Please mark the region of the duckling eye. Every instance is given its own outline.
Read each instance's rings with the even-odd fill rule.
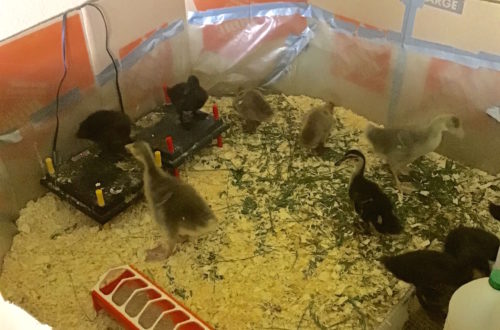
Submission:
[[[452,120],[452,124],[454,128],[458,128],[460,126],[460,122],[458,118],[457,117],[453,117]]]

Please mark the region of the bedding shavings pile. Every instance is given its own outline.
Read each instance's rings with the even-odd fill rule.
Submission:
[[[132,264],[178,298],[216,329],[373,329],[378,327],[411,288],[389,274],[378,261],[380,257],[423,248],[440,249],[447,232],[460,224],[481,227],[498,234],[500,227],[487,213],[488,200],[499,201],[500,178],[464,166],[434,153],[410,165],[411,173],[406,177],[417,189],[414,193],[398,197],[388,168],[374,155],[362,133],[367,121],[348,110],[335,107],[336,126],[327,144],[328,150],[321,158],[311,154],[300,146],[298,137],[302,116],[311,107],[321,105],[323,101],[303,96],[267,95],[267,99],[276,111],[274,121],[261,125],[255,135],[242,134],[240,121],[233,110],[231,98],[211,98],[205,107],[209,109],[214,101],[218,104],[222,119],[232,126],[224,136],[224,148],[206,148],[180,168],[182,179],[195,186],[216,213],[220,224],[216,232],[181,245],[179,251],[163,262],[144,262],[146,251],[159,243],[160,235],[144,202],[139,202],[102,227],[51,194],[28,203],[17,222],[20,230],[5,261],[0,281],[2,295],[25,308],[41,321],[59,329],[119,329],[117,325],[106,313],[94,313],[89,292],[107,269],[126,264]],[[378,182],[396,204],[396,213],[405,224],[404,233],[397,236],[364,235],[348,198],[347,189],[351,169],[345,166],[335,167],[334,163],[350,148],[360,148],[367,157],[366,176]]]

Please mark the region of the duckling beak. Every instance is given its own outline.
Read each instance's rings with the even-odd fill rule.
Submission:
[[[349,155],[345,155],[345,156],[336,162],[335,161],[335,166],[337,166],[341,165],[344,161],[348,159],[353,158],[353,157]]]
[[[459,128],[455,130],[454,135],[460,139],[463,139],[465,135],[465,133],[462,127],[459,127]]]
[[[127,144],[124,146],[126,150],[130,153],[133,153],[133,143],[128,143],[130,144]]]

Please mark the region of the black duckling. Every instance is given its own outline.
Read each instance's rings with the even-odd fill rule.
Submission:
[[[139,141],[126,146],[128,151],[144,165],[144,193],[151,213],[154,219],[159,225],[168,243],[166,254],[168,257],[172,253],[179,238],[189,236],[193,237],[201,235],[214,230],[217,224],[215,215],[205,201],[192,186],[174,177],[155,166],[154,158],[150,145],[143,141]]]
[[[365,156],[358,150],[349,150],[342,159],[336,162],[336,167],[346,160],[352,160],[356,162],[356,167],[351,177],[349,185],[349,198],[353,201],[355,210],[366,224],[372,223],[376,230],[381,233],[398,234],[403,230],[398,218],[393,214],[391,201],[382,191],[377,184],[369,180],[364,177],[365,163]]]
[[[104,153],[113,154],[125,153],[125,145],[132,142],[130,136],[132,123],[129,117],[125,114],[121,112],[108,110],[100,110],[93,113],[80,123],[76,136],[79,138],[91,140],[97,144]]]
[[[491,202],[489,204],[489,211],[493,218],[500,221],[500,205],[497,205]]]
[[[379,128],[369,123],[364,133],[371,144],[375,152],[383,157],[389,166],[394,177],[398,189],[403,190],[398,177],[399,172],[404,171],[407,165],[419,158],[435,150],[441,144],[443,132],[447,131],[452,134],[462,138],[464,134],[461,121],[458,117],[448,114],[436,116],[428,125],[418,125],[396,128]]]
[[[185,128],[189,128],[190,121],[186,120],[185,115],[185,111],[198,118],[206,118],[207,114],[197,111],[204,106],[208,98],[208,93],[200,85],[199,80],[194,74],[188,77],[187,82],[183,82],[167,88],[167,93],[179,116],[181,123]]]
[[[480,277],[484,277],[489,276],[491,269],[489,261],[495,262],[500,243],[500,241],[497,236],[484,230],[477,228],[461,227],[451,230],[445,240],[444,251],[445,252],[467,263],[476,270],[477,270],[481,273]]]
[[[423,250],[421,251],[414,251],[395,256],[385,257],[381,260],[385,267],[399,279],[405,282],[413,284],[416,289],[416,295],[421,305],[428,315],[435,320],[444,321],[446,316],[450,299],[454,292],[462,285],[472,280],[472,269],[465,264],[461,263],[449,254],[436,251]]]
[[[243,130],[248,133],[254,133],[262,122],[269,122],[274,114],[272,109],[262,94],[258,89],[252,89],[246,90],[240,87],[233,101],[233,107],[243,119],[245,121],[243,125]]]
[[[325,148],[324,146],[329,136],[335,121],[333,115],[334,103],[329,102],[322,106],[314,108],[306,113],[303,120],[303,125],[301,133],[301,143],[306,147],[315,150],[321,154]]]

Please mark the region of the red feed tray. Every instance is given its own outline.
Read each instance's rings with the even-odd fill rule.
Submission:
[[[105,310],[127,329],[134,330],[144,330],[148,329],[157,330],[213,330],[213,328],[203,321],[186,307],[140,272],[131,265],[127,265],[112,269],[102,276],[91,292],[95,310]]]

